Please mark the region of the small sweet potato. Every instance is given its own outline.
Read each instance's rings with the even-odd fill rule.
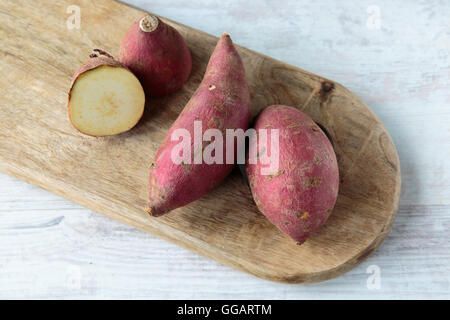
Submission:
[[[104,51],[95,49],[89,60],[84,63],[74,75],[68,93],[68,108],[70,121],[76,129],[85,134],[93,136],[104,136],[118,134],[129,130],[137,124],[143,114],[145,103],[145,93],[139,81],[134,74]]]
[[[194,141],[188,142],[192,153],[189,157],[189,162],[174,163],[172,156],[174,149],[179,145],[179,141],[172,141],[172,133],[183,131],[194,137],[195,122],[202,124],[202,137],[207,129],[214,129],[220,133],[225,133],[226,129],[247,129],[249,121],[249,88],[246,80],[244,66],[238,53],[233,45],[229,35],[224,34],[218,42],[209,62],[203,79],[198,88],[168,132],[156,155],[150,174],[150,188],[148,205],[146,209],[151,216],[159,216],[167,212],[196,200],[221,183],[232,170],[234,164],[221,163],[208,163],[204,161],[196,164],[194,159],[199,152],[202,153],[204,145],[195,146]],[[226,158],[226,143],[223,143],[223,157]]]
[[[192,65],[191,53],[186,42],[179,32],[171,26],[165,23],[157,17],[152,15],[147,15],[134,23],[130,28],[123,39],[121,46],[119,61],[133,72],[140,80],[147,94],[151,96],[163,96],[171,93],[181,88],[189,77],[191,71]]]
[[[335,153],[331,144],[325,134],[315,122],[305,114],[292,107],[279,105],[274,105],[266,108],[258,116],[254,126],[259,140],[250,144],[246,170],[254,199],[260,211],[278,228],[300,244],[323,225],[331,213],[337,199],[339,182],[339,172]],[[261,141],[260,129],[267,129],[268,142],[275,133],[272,129],[278,129],[279,138],[278,149],[278,164],[276,171],[263,174],[261,170],[265,165],[258,161],[250,162],[250,154],[257,154],[256,161],[266,153],[277,152],[277,150],[269,148],[257,148]],[[271,153],[271,157],[277,156]]]

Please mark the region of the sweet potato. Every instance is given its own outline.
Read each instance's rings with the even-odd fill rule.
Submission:
[[[118,134],[127,131],[136,125],[143,113],[145,104],[145,93],[138,79],[125,67],[115,60],[108,54],[101,50],[95,49],[96,53],[92,54],[90,59],[83,64],[73,77],[71,85],[68,93],[68,108],[70,121],[76,129],[85,134],[93,136],[104,136]]]
[[[176,29],[165,23],[158,18],[152,15],[146,15],[132,25],[124,37],[121,45],[119,61],[130,69],[140,80],[147,94],[151,96],[163,96],[171,93],[181,88],[188,78],[190,74],[192,66],[191,54],[187,44],[184,39]]]
[[[300,244],[323,225],[331,213],[337,198],[339,182],[339,172],[335,153],[329,140],[317,124],[307,115],[292,107],[279,105],[274,105],[266,108],[258,116],[254,126],[259,140],[250,144],[246,170],[254,199],[260,211],[278,228]],[[267,129],[268,142],[274,133],[273,129],[278,129],[279,138],[278,151],[278,167],[275,171],[265,175],[260,172],[264,165],[258,159],[264,156],[266,151],[269,155],[272,147],[256,149],[261,142],[259,129]],[[251,154],[257,154],[256,162],[250,163]],[[272,152],[277,152],[274,148]]]
[[[185,130],[192,138],[194,134],[195,121],[200,121],[202,128],[201,134],[203,135],[207,129],[216,129],[224,134],[226,130],[240,128],[246,131],[249,121],[249,88],[246,80],[244,66],[238,53],[233,45],[229,35],[224,34],[218,42],[209,62],[203,79],[198,88],[168,132],[163,143],[158,151],[150,172],[150,188],[148,205],[146,209],[151,216],[159,216],[167,212],[196,200],[218,185],[231,171],[234,163],[229,164],[224,160],[222,164],[218,163],[207,164],[204,160],[200,163],[194,163],[195,155],[202,152],[203,147],[200,143],[200,150],[191,140],[189,145],[193,155],[189,155],[190,163],[182,162],[178,164],[173,162],[172,153],[180,141],[172,141],[172,134],[180,130]],[[224,159],[226,156],[226,145],[224,142],[223,147]]]

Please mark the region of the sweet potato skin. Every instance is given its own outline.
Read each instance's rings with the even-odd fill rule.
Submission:
[[[203,162],[199,164],[175,164],[171,158],[172,149],[179,141],[171,141],[171,136],[174,131],[181,128],[188,130],[191,136],[194,137],[194,121],[202,121],[202,135],[207,129],[216,128],[224,134],[226,129],[233,129],[240,128],[246,131],[249,121],[249,105],[250,101],[249,88],[246,80],[244,67],[240,57],[228,35],[223,35],[218,42],[209,62],[202,82],[168,132],[156,155],[150,174],[150,184],[149,201],[146,210],[151,216],[159,216],[167,212],[196,200],[217,186],[233,169],[234,164],[207,164]],[[226,157],[225,142],[223,148],[224,157]],[[194,145],[192,141],[191,146],[194,151]]]
[[[178,31],[158,18],[156,18],[158,22],[157,28],[150,32],[144,32],[140,27],[141,18],[131,26],[122,41],[119,58],[120,63],[128,67],[138,78],[141,82],[147,94],[151,96],[163,96],[174,92],[182,87],[189,77],[192,66],[192,60],[189,48],[185,40]]]
[[[94,52],[101,52],[98,54],[96,53],[91,55],[89,59],[83,63],[81,67],[77,70],[72,78],[68,93],[69,101],[70,99],[70,94],[73,86],[78,77],[83,73],[103,65],[111,66],[116,67],[121,67],[130,70],[104,51],[95,48]]]
[[[320,128],[310,117],[293,107],[278,105],[268,107],[261,112],[257,118],[254,127],[257,132],[261,129],[268,129],[268,137],[270,142],[271,133],[270,129],[279,129],[279,169],[271,175],[261,175],[261,163],[251,164],[247,159],[246,170],[254,199],[259,209],[272,223],[298,243],[303,243],[309,236],[323,225],[331,213],[337,199],[339,183],[339,172],[335,153],[331,144],[326,136]],[[256,147],[256,143],[250,145],[250,150]]]

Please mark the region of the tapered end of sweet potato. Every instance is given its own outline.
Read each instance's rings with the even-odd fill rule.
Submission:
[[[153,217],[158,217],[163,215],[169,211],[170,210],[164,210],[153,205],[154,204],[148,203],[145,209],[148,214]]]
[[[217,45],[218,48],[220,43],[221,44],[223,45],[223,43],[224,43],[228,45],[232,45],[232,40],[230,36],[227,32],[224,32],[219,40],[218,44]]]
[[[141,31],[146,32],[152,32],[156,30],[159,24],[159,19],[155,16],[148,14],[147,15],[140,19],[139,22],[139,27]]]
[[[232,59],[240,59],[236,49],[230,36],[228,33],[224,32],[220,38],[217,43],[214,51],[210,59],[210,62],[215,60],[217,59],[221,61],[228,58],[226,56],[232,54],[230,55],[234,57]],[[214,63],[218,64],[223,63],[217,61]]]

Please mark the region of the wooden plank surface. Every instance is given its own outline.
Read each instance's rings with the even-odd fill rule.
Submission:
[[[70,76],[92,49],[99,47],[115,55],[121,39],[131,22],[142,16],[142,12],[115,2],[104,0],[93,3],[81,1],[78,5],[83,8],[83,22],[87,27],[69,32],[61,23],[59,13],[73,3],[61,1],[56,4],[44,1],[3,2],[1,12],[8,12],[1,20],[3,33],[10,35],[2,39],[3,56],[0,67],[5,77],[0,80],[0,126],[2,133],[0,148],[0,170],[41,187],[89,208],[156,235],[225,264],[268,280],[295,283],[327,280],[348,271],[375,250],[389,232],[397,211],[400,192],[400,167],[397,152],[384,126],[358,98],[339,84],[240,47],[251,89],[252,101],[251,111],[254,116],[265,106],[273,104],[292,105],[307,113],[329,133],[337,155],[340,171],[340,191],[335,210],[326,225],[303,245],[298,246],[269,223],[256,209],[247,186],[236,170],[220,187],[196,202],[157,219],[151,218],[143,211],[147,195],[148,167],[163,137],[201,80],[210,54],[216,42],[216,38],[177,23],[172,24],[185,36],[193,56],[193,71],[189,81],[182,90],[168,97],[150,100],[145,115],[138,126],[126,134],[103,138],[87,137],[75,131],[67,120],[65,101]],[[44,25],[40,19],[41,15],[49,17]]]
[[[343,275],[327,282],[302,286],[290,286],[264,281],[239,272],[96,213],[4,174],[0,175],[0,297],[36,297],[197,298],[408,298],[449,297],[450,269],[450,246],[448,239],[450,208],[449,195],[450,185],[450,140],[448,106],[448,42],[446,36],[449,7],[441,2],[402,3],[383,0],[375,2],[381,10],[381,29],[370,29],[365,25],[371,15],[366,11],[374,2],[338,2],[323,0],[314,2],[286,1],[284,6],[279,6],[277,1],[265,1],[250,9],[246,1],[202,1],[156,0],[147,2],[134,0],[133,4],[218,36],[227,29],[239,44],[341,82],[362,97],[384,122],[392,135],[402,160],[403,185],[399,212],[390,235],[379,249],[358,267]],[[371,275],[367,271],[373,264],[381,268],[381,287],[369,288],[365,285]],[[69,284],[67,279],[75,279],[78,274],[80,281]],[[69,16],[63,11],[61,15],[65,19]],[[269,28],[267,18],[272,20]]]

